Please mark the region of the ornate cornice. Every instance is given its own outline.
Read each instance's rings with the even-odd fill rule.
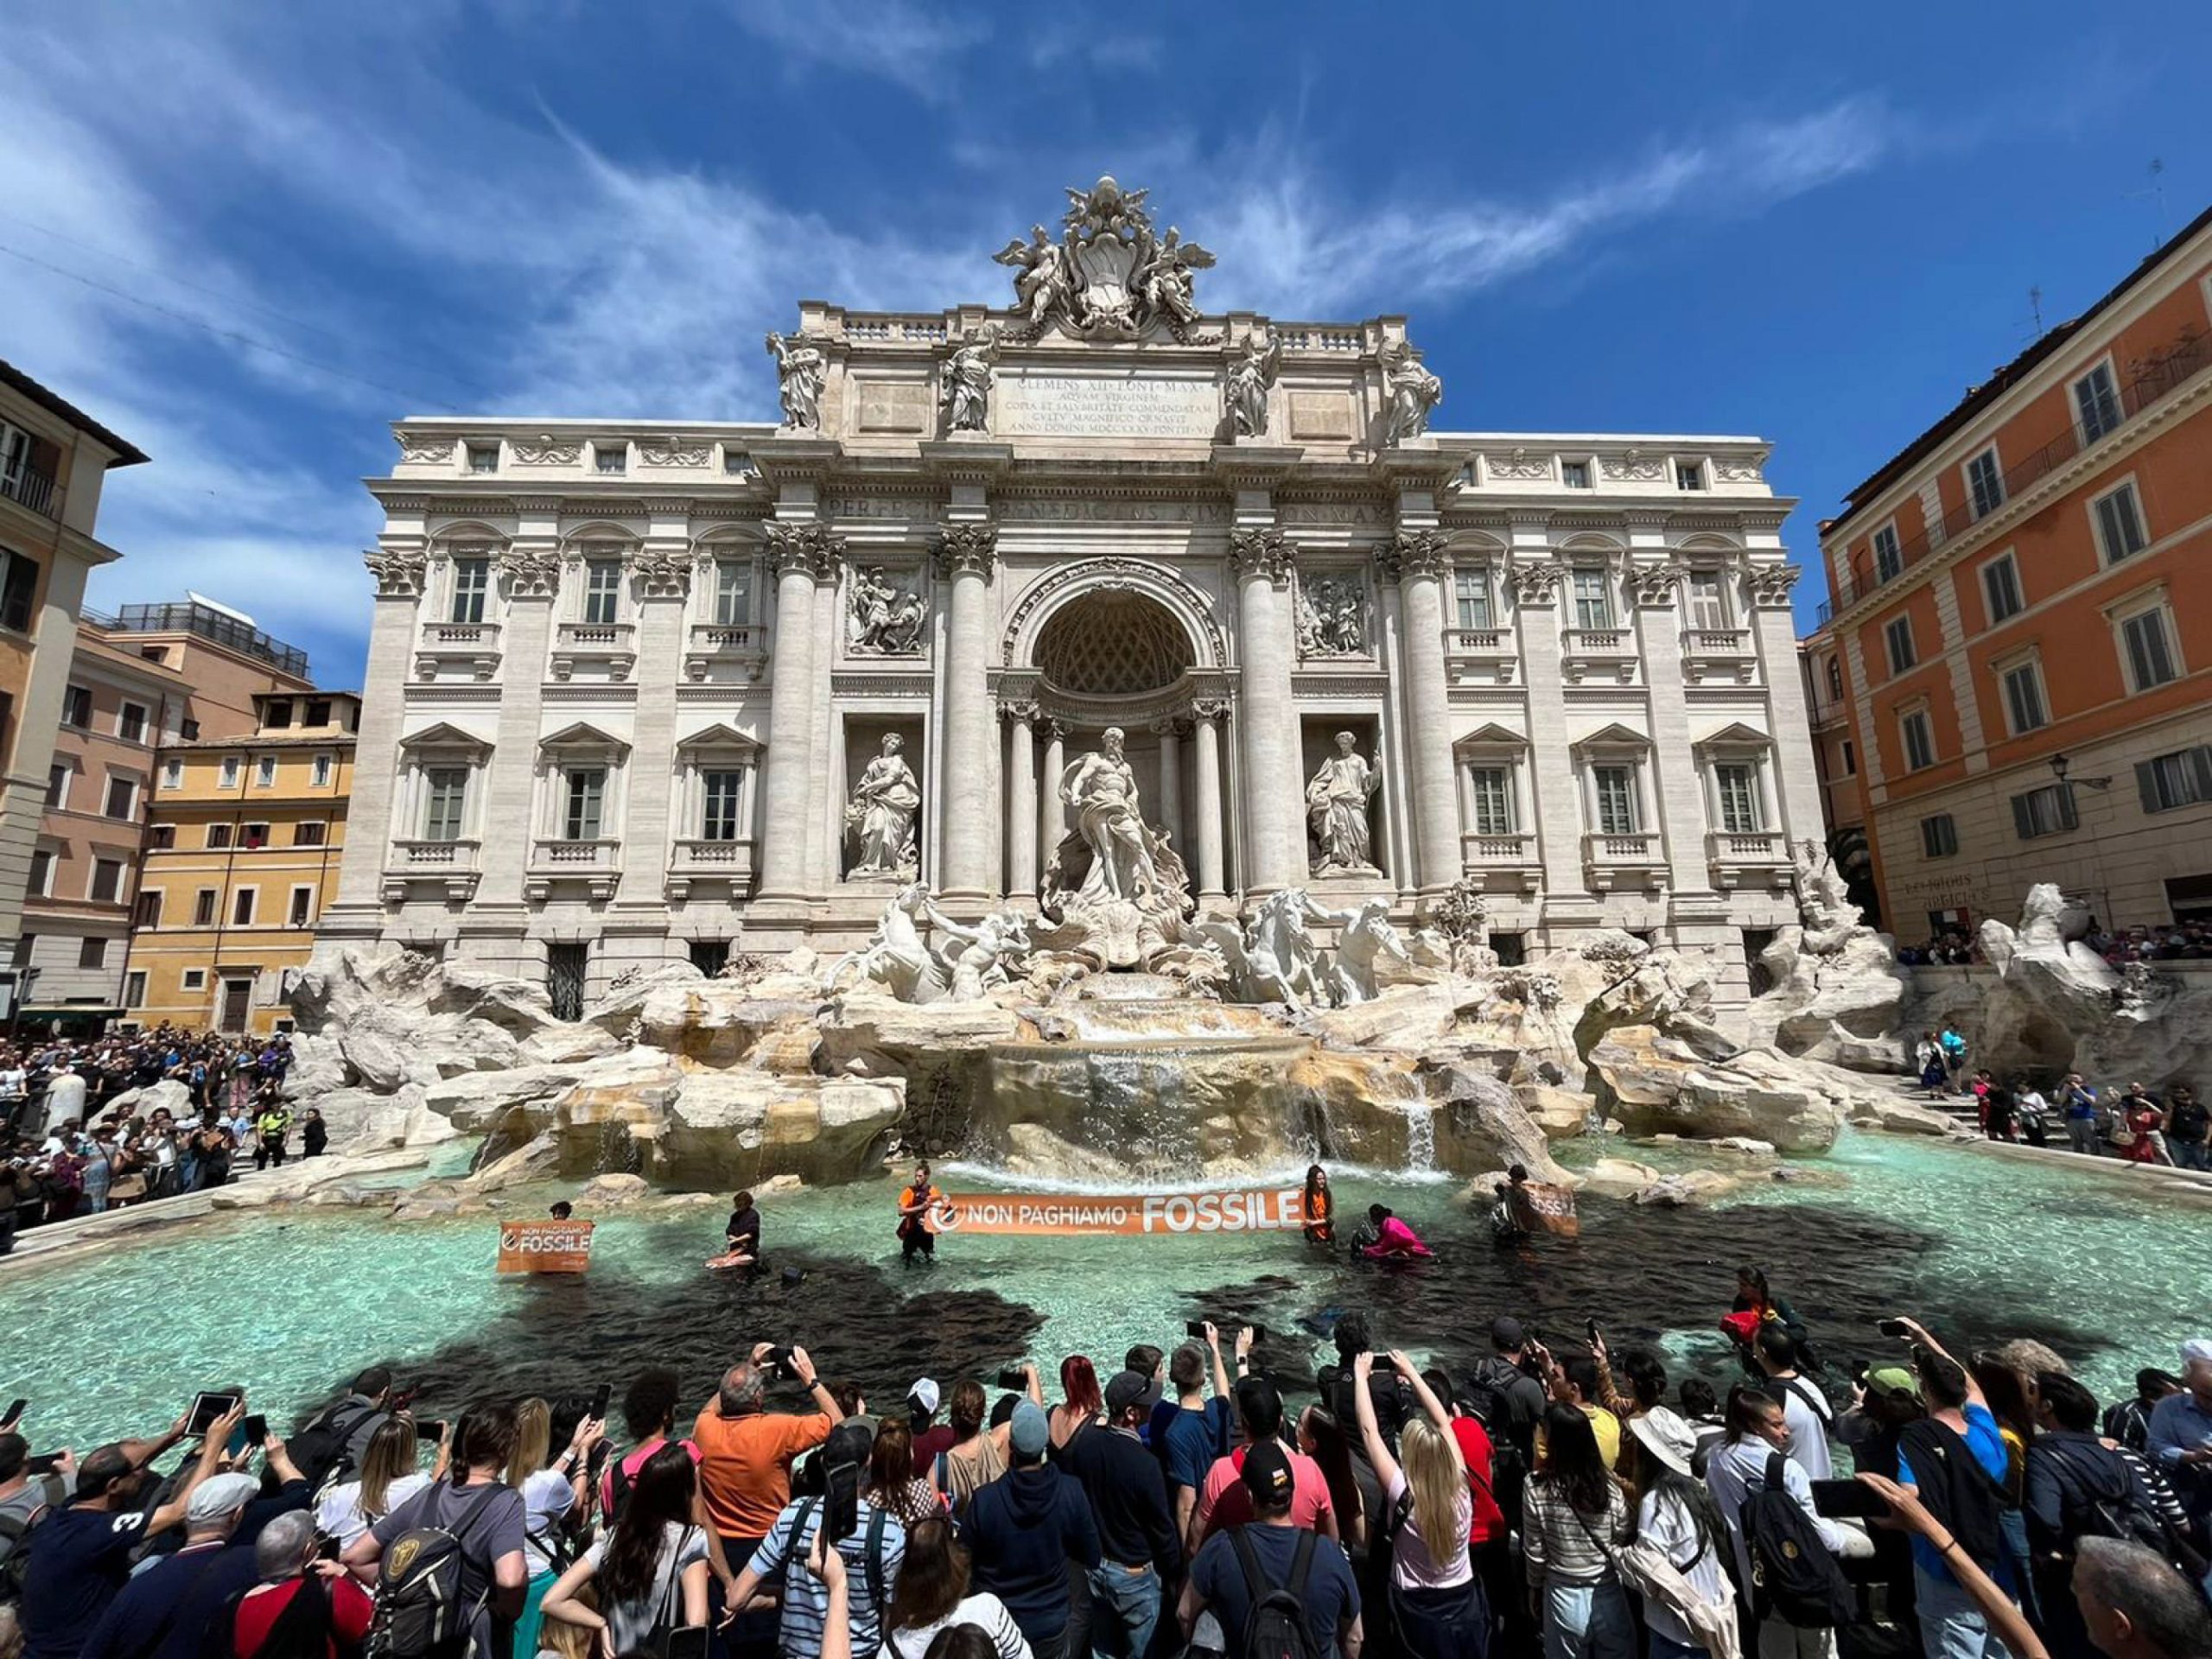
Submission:
[[[1405,576],[1433,576],[1440,575],[1445,566],[1448,538],[1444,531],[1432,529],[1399,531],[1380,553],[1378,562],[1390,579],[1402,581]]]
[[[1548,607],[1555,604],[1558,587],[1564,568],[1551,560],[1524,561],[1516,559],[1509,562],[1505,574],[1517,607]]]
[[[1287,588],[1295,563],[1295,547],[1283,531],[1273,526],[1245,527],[1232,530],[1230,539],[1230,565],[1239,581],[1249,576],[1262,576],[1276,587]]]
[[[408,551],[369,550],[363,554],[364,563],[377,582],[378,598],[419,597],[423,590],[427,560],[421,550]]]
[[[988,581],[997,563],[997,527],[988,523],[964,523],[944,526],[936,552],[939,571],[947,581],[963,574],[978,574]]]
[[[641,551],[632,562],[644,598],[683,598],[689,594],[693,561],[687,556],[661,550]]]
[[[1669,607],[1675,602],[1678,583],[1686,573],[1686,567],[1678,562],[1669,561],[1633,565],[1628,574],[1634,602],[1638,607],[1654,608]]]

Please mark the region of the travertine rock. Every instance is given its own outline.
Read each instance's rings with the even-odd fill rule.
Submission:
[[[1660,1180],[1660,1172],[1650,1166],[1618,1158],[1604,1158],[1580,1176],[1577,1189],[1583,1193],[1612,1198],[1627,1199]]]
[[[1590,1065],[1599,1081],[1598,1103],[1636,1135],[1672,1131],[1707,1140],[1749,1135],[1789,1151],[1820,1151],[1834,1145],[1842,1114],[1796,1073],[1790,1061],[1769,1051],[1745,1051],[1725,1061],[1702,1060],[1688,1045],[1644,1025],[1612,1029],[1589,1053]]]
[[[1876,1128],[1890,1133],[1936,1136],[1947,1135],[1955,1126],[1955,1120],[1941,1111],[1900,1098],[1885,1098],[1871,1093],[1856,1097],[1850,1106],[1850,1121],[1857,1126]]]

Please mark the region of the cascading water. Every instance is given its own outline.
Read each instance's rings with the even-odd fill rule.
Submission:
[[[1433,1102],[1417,1096],[1405,1101],[1402,1109],[1406,1116],[1408,1141],[1404,1173],[1432,1173],[1436,1170],[1435,1110]]]

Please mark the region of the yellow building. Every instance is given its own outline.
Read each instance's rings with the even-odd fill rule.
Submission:
[[[163,747],[156,773],[123,1000],[130,1020],[259,1034],[291,1028],[287,1001],[296,974],[308,961],[316,922],[336,892],[353,772],[360,701],[351,693],[309,691],[256,695],[257,729],[249,736],[178,742]]]

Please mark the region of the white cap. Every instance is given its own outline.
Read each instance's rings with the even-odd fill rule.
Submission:
[[[936,1381],[925,1377],[917,1381],[910,1390],[907,1399],[925,1414],[932,1414],[938,1409],[941,1395]]]
[[[2200,1338],[2183,1342],[2181,1348],[2181,1358],[2184,1367],[2193,1362],[2212,1363],[2212,1338]]]

